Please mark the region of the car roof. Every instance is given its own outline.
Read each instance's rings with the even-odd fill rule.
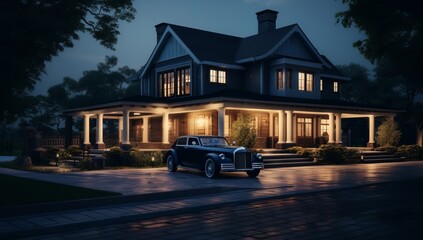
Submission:
[[[217,136],[201,135],[183,135],[185,136],[180,136],[177,138],[189,137],[204,138],[223,138],[225,137]]]

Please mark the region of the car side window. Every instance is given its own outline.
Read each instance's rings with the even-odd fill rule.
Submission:
[[[185,137],[181,137],[183,138],[179,138],[177,142],[177,145],[186,145],[187,143],[187,138]]]
[[[199,142],[197,138],[189,138],[188,145],[198,146],[199,144]]]

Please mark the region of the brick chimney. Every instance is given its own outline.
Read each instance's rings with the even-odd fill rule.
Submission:
[[[159,42],[166,29],[166,27],[169,25],[166,23],[161,23],[155,26],[156,30],[157,38],[157,43]]]
[[[276,21],[278,12],[276,11],[271,10],[267,9],[256,13],[258,22],[258,32],[259,34],[267,32],[274,31],[276,28]]]

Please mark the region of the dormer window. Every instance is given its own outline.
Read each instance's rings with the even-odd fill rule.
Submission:
[[[336,94],[339,90],[339,84],[336,80],[333,84],[333,90]]]
[[[320,90],[322,93],[323,89],[323,81],[324,80],[320,79]]]
[[[298,74],[298,90],[303,91],[307,91],[312,92],[313,90],[313,74],[310,73],[300,72]]]
[[[182,69],[177,69],[173,71],[164,72],[159,74],[159,85],[160,83],[159,95],[166,98],[170,97],[179,96],[190,95],[191,91],[191,85],[190,68],[180,68]]]
[[[226,84],[226,71],[222,70],[210,69],[210,81],[211,83],[215,83]]]

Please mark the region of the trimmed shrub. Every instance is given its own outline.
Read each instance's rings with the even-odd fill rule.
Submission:
[[[315,152],[315,156],[316,160],[320,163],[335,164],[339,164],[346,163],[346,161],[348,154],[347,148],[341,145],[321,145]]]
[[[134,150],[130,152],[128,163],[129,161],[129,166],[134,167],[160,167],[164,166],[163,160],[163,153],[159,151],[151,152],[142,152],[138,150]]]
[[[82,151],[79,146],[73,145],[69,146],[66,150],[71,156],[78,156],[82,155]]]
[[[253,123],[251,117],[245,116],[240,116],[237,120],[233,122],[232,127],[232,138],[236,143],[236,145],[242,146],[248,148],[253,148],[256,142],[257,138],[257,134],[256,130],[253,125]]]
[[[398,128],[398,124],[391,118],[386,118],[383,122],[378,128],[376,139],[376,143],[377,142],[379,146],[393,146],[397,145],[399,141],[401,136],[401,132]]]
[[[108,161],[107,160],[108,165],[113,166],[120,166],[124,165],[124,157],[123,150],[119,147],[113,147],[108,150],[110,151],[105,151],[104,154]]]
[[[300,146],[292,146],[294,147],[290,147],[286,149],[291,153],[298,153],[298,152],[303,150],[304,149]]]
[[[403,145],[399,147],[398,148],[396,154],[397,157],[403,157],[409,160],[419,160],[423,159],[423,147],[418,145]]]
[[[376,151],[384,151],[390,154],[396,154],[397,150],[397,147],[393,146],[383,146],[375,148]]]
[[[297,150],[297,154],[298,154],[305,158],[314,158],[315,153],[314,150],[303,148],[301,149],[298,151]]]
[[[93,166],[92,165],[92,159],[90,158],[85,158],[81,160],[80,161],[78,167],[82,170],[91,170]]]

